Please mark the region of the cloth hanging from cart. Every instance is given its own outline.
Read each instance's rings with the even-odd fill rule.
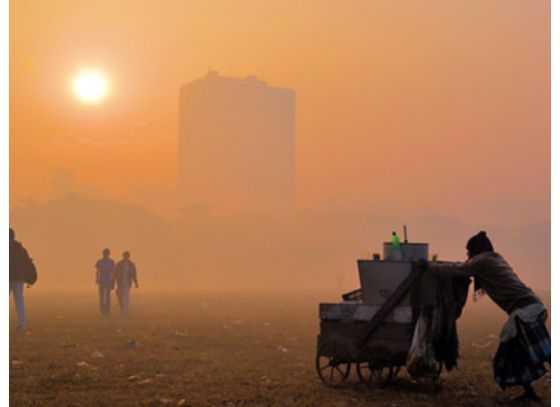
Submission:
[[[467,300],[469,286],[472,280],[468,277],[456,276],[450,277],[442,277],[438,278],[437,302],[432,313],[432,318],[431,331],[436,360],[443,363],[447,370],[451,370],[456,367],[459,356],[459,342],[456,322],[461,315]]]
[[[435,377],[439,376],[438,361],[436,360],[434,346],[431,340],[430,329],[434,308],[420,307],[419,315],[416,322],[410,348],[407,356],[406,365],[407,370],[412,378],[427,377]]]
[[[502,331],[500,344],[494,359],[494,378],[502,389],[517,385],[527,385],[544,375],[547,371],[543,362],[551,362],[551,348],[550,337],[545,322],[548,314],[541,304],[534,304],[517,310],[511,314]],[[532,318],[538,310],[538,305],[540,305],[540,312]],[[515,330],[511,331],[514,324]]]

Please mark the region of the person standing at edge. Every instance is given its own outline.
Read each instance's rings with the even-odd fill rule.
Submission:
[[[13,292],[13,296],[17,315],[18,323],[17,329],[21,331],[25,330],[26,324],[25,308],[23,290],[24,292],[25,269],[31,261],[27,251],[20,242],[15,240],[15,232],[11,227],[9,230],[9,291]]]
[[[96,270],[96,277],[95,281],[99,289],[99,302],[100,310],[102,315],[109,315],[110,311],[110,293],[113,287],[113,272],[115,265],[114,261],[110,257],[110,250],[106,247],[102,253],[102,258],[97,261],[95,266]]]
[[[139,288],[135,264],[130,259],[130,253],[126,250],[123,254],[123,259],[116,264],[114,275],[114,281],[117,285],[116,292],[120,307],[123,314],[128,314],[129,302],[130,291],[133,281],[136,288]]]
[[[463,263],[442,264],[430,263],[424,260],[419,261],[419,267],[441,276],[463,276],[474,277],[475,285],[475,300],[486,293],[495,303],[510,316],[501,331],[499,347],[495,355],[493,364],[495,380],[503,390],[509,387],[520,385],[524,387],[524,394],[516,398],[515,401],[537,401],[539,399],[531,384],[547,372],[543,362],[551,362],[551,349],[550,336],[545,325],[547,311],[542,302],[529,287],[522,282],[502,256],[494,251],[493,246],[485,231],[481,231],[467,242],[467,261]]]

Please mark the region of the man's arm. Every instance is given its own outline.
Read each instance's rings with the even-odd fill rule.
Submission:
[[[119,263],[115,263],[117,264],[114,264],[112,274],[112,288],[114,288],[118,279],[120,271],[120,268]]]
[[[99,284],[100,270],[98,265],[96,263],[95,267],[96,271],[95,278],[95,284]]]
[[[456,276],[463,277],[469,277],[474,276],[474,269],[469,262],[440,262],[442,263],[434,262],[429,262],[428,265],[428,271],[442,277],[452,277]]]
[[[139,288],[137,277],[137,273],[135,265],[133,265],[132,270],[132,276],[134,283],[137,289],[138,288]]]
[[[29,255],[28,252],[22,244],[21,247],[21,251],[24,258],[28,261],[32,261],[32,260]]]

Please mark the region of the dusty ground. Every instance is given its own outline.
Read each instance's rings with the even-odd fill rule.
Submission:
[[[319,327],[317,302],[337,299],[319,294],[265,295],[174,294],[166,296],[140,291],[132,293],[131,314],[127,319],[118,315],[114,301],[112,317],[98,317],[94,294],[56,296],[33,289],[27,290],[29,331],[22,333],[14,331],[14,310],[11,304],[10,355],[10,404],[14,406],[128,406],[154,405],[183,406],[265,406],[273,405],[322,406],[413,406],[472,405],[481,406],[503,404],[517,391],[502,392],[493,382],[491,367],[492,357],[497,345],[497,335],[506,316],[486,301],[468,305],[460,325],[461,353],[460,370],[443,374],[442,390],[434,393],[431,388],[410,382],[402,371],[394,384],[384,388],[377,385],[367,386],[359,383],[354,371],[346,384],[339,388],[328,388],[319,381],[314,368],[315,342]],[[536,386],[546,405],[550,405],[550,381],[542,378]]]

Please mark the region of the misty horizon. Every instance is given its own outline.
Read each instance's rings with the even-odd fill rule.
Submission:
[[[396,230],[402,235],[402,225],[407,224],[409,241],[430,243],[430,255],[437,254],[439,259],[459,261],[465,259],[465,241],[480,229],[487,230],[497,250],[509,260],[515,271],[535,289],[546,290],[550,285],[550,240],[546,238],[551,222],[544,220],[521,228],[489,227],[464,223],[457,219],[430,214],[407,218],[355,211],[351,212],[294,211],[277,213],[213,213],[211,208],[185,207],[174,219],[167,219],[139,205],[103,199],[95,199],[73,194],[40,204],[32,204],[11,210],[11,224],[43,273],[40,285],[60,287],[66,285],[90,286],[94,262],[103,247],[111,248],[117,260],[123,250],[130,250],[145,286],[159,288],[184,286],[193,289],[223,289],[229,286],[232,290],[253,289],[334,289],[344,293],[359,286],[355,270],[357,259],[369,258],[382,250],[382,243],[389,240],[391,231]]]

